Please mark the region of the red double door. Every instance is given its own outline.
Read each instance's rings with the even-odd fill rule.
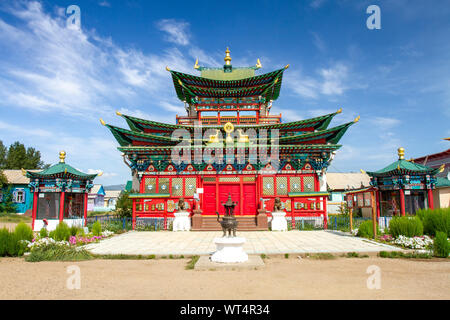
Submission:
[[[217,187],[216,184],[204,184],[203,209],[204,214],[215,214],[216,211],[222,214],[226,213],[223,205],[228,199],[230,194],[233,202],[237,202],[234,212],[235,215],[256,215],[256,184],[242,184],[242,194],[241,191],[241,185],[237,183],[219,184]],[[218,194],[216,193],[218,188]]]

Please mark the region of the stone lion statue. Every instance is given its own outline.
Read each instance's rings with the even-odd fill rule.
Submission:
[[[184,199],[185,198],[180,198],[178,202],[178,210],[181,211],[185,210],[186,209],[186,205]]]
[[[282,203],[279,197],[276,197],[274,203],[273,211],[281,211],[283,210],[282,205]]]

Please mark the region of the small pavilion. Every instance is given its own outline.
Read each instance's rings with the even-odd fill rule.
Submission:
[[[99,174],[85,174],[65,163],[66,152],[61,151],[59,155],[60,159],[59,163],[41,171],[31,171],[22,169],[23,174],[31,180],[29,184],[33,197],[32,220],[32,229],[38,232],[41,228],[45,227],[50,231],[55,229],[59,222],[64,221],[70,226],[75,225],[82,226],[86,225],[88,193],[93,186],[93,181]]]
[[[415,214],[419,209],[428,208],[434,209],[433,196],[432,190],[436,188],[436,174],[443,170],[443,167],[437,168],[433,168],[415,163],[411,160],[405,160],[404,156],[405,152],[404,148],[398,148],[398,160],[383,169],[373,172],[366,172],[371,178],[371,184],[375,190],[377,209],[377,217],[384,216],[393,216],[411,214]]]

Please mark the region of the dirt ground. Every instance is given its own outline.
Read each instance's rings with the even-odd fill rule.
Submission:
[[[244,270],[226,271],[210,270],[206,271],[184,270],[189,259],[125,260],[96,260],[81,262],[51,262],[29,263],[20,258],[0,258],[0,299],[199,299],[330,299],[450,299],[450,261],[446,260],[418,260],[370,258],[340,258],[333,260],[313,260],[309,258],[299,259],[295,257],[285,258],[271,257],[265,260],[266,265],[261,270]],[[67,273],[67,267],[72,265],[79,266],[81,275],[81,289],[67,290],[66,281],[71,275]],[[367,289],[367,280],[370,274],[366,273],[367,268],[372,265],[379,267],[381,272],[381,289]]]

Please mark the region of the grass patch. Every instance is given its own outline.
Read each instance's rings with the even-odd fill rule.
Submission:
[[[199,260],[200,256],[196,255],[194,256],[192,256],[190,261],[188,263],[185,269],[187,270],[191,270],[195,268],[194,267],[198,260]]]
[[[329,260],[336,259],[336,256],[332,255],[334,254],[326,253],[318,253],[316,254],[310,255],[309,257],[313,259],[320,260]]]
[[[346,254],[342,255],[343,257],[352,258],[367,258],[370,256],[366,254],[360,255],[359,253],[355,252],[349,252]]]
[[[83,248],[79,247],[69,246],[52,244],[52,245],[38,247],[33,249],[29,255],[24,259],[29,262],[52,261],[78,261],[89,260],[95,257]]]
[[[431,259],[432,255],[428,253],[412,253],[410,252],[406,253],[397,251],[382,251],[380,252],[379,252],[378,256],[382,258],[397,258],[416,259]]]
[[[289,258],[289,254],[287,253],[285,253],[284,256],[287,260]]]
[[[19,222],[31,223],[32,219],[31,217],[22,215],[7,213],[1,213],[0,216],[0,222],[7,223],[21,223]]]
[[[267,255],[266,254],[262,254],[259,256],[263,259],[266,259],[267,257]]]

